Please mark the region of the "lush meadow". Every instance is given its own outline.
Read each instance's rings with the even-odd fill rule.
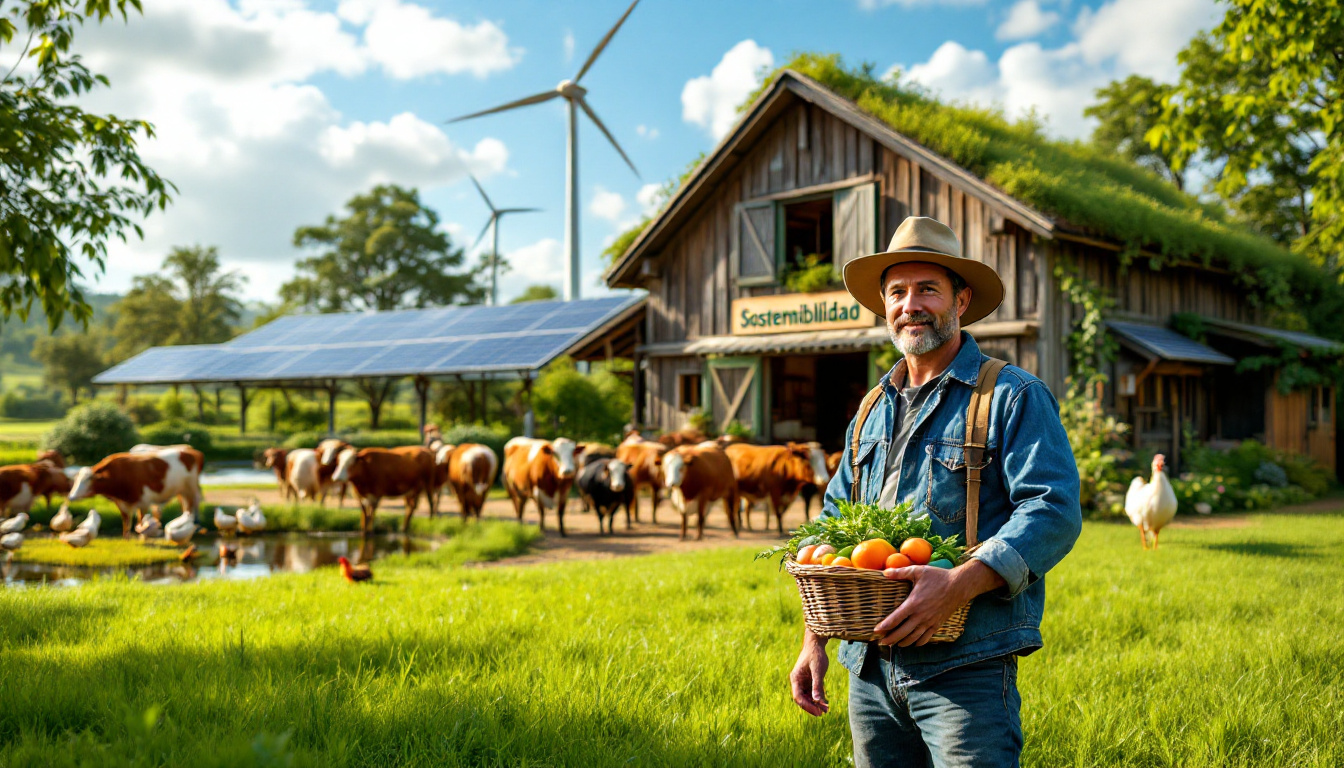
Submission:
[[[72,588],[0,591],[0,625],[6,628],[5,664],[0,665],[0,764],[15,766],[108,765],[844,765],[848,754],[844,671],[832,664],[832,714],[816,721],[796,710],[785,689],[802,619],[789,577],[737,548],[683,554],[512,567],[446,567],[443,557],[415,555],[378,562],[373,586],[348,586],[331,570],[238,583],[212,582],[162,588],[115,579]],[[1045,649],[1021,663],[1028,765],[1336,766],[1344,763],[1344,645],[1335,629],[1344,618],[1344,514],[1256,516],[1246,526],[1168,530],[1159,553],[1143,553],[1130,526],[1089,522],[1074,554],[1050,578]]]

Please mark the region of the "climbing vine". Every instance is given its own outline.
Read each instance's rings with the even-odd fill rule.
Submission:
[[[1068,378],[1068,397],[1083,396],[1102,387],[1108,378],[1104,372],[1107,365],[1116,359],[1119,345],[1106,329],[1104,317],[1115,305],[1115,299],[1103,291],[1099,285],[1077,273],[1066,259],[1061,258],[1055,267],[1054,273],[1066,298],[1073,304],[1082,309],[1082,314],[1065,340],[1071,363],[1071,372]]]

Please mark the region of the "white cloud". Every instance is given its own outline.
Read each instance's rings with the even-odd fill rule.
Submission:
[[[576,43],[575,37],[572,30],[567,30],[563,39],[563,47],[564,59],[567,63],[572,61],[574,56]]]
[[[1082,110],[1095,101],[1095,89],[1134,72],[1161,80],[1172,80],[1178,72],[1176,55],[1200,29],[1206,29],[1218,19],[1214,0],[1113,0],[1094,11],[1084,10],[1072,27],[1076,39],[1057,48],[1045,48],[1034,42],[1019,43],[1006,49],[995,63],[982,51],[968,49],[952,40],[939,47],[927,62],[908,67],[904,78],[919,82],[947,99],[999,106],[1014,118],[1034,110],[1047,119],[1050,133],[1078,139],[1090,133],[1091,122],[1083,117]]]
[[[544,238],[536,242],[504,253],[510,269],[499,277],[499,292],[503,302],[519,294],[529,286],[540,284],[549,285],[561,291],[564,279],[563,247],[556,238]]]
[[[642,186],[635,196],[636,202],[640,205],[642,213],[647,216],[653,215],[663,203],[663,189],[662,185],[654,183],[649,183]]]
[[[1053,11],[1044,11],[1036,0],[1020,0],[1009,11],[1007,16],[997,29],[995,35],[998,40],[1022,40],[1034,37],[1049,29],[1061,20],[1060,13]]]
[[[640,137],[652,140],[657,138],[660,134],[659,130],[642,124],[641,124],[636,127],[636,132]]]
[[[467,166],[481,176],[497,174],[507,166],[508,150],[498,139],[485,138],[472,147],[457,146],[436,126],[407,111],[384,120],[346,121],[309,78],[319,74],[351,75],[364,71],[370,61],[356,36],[334,14],[313,12],[297,0],[244,0],[235,9],[225,0],[146,0],[144,17],[126,25],[93,25],[81,36],[80,50],[94,70],[108,74],[114,87],[95,91],[82,101],[89,110],[147,119],[156,126],[156,138],[141,142],[142,158],[179,187],[172,206],[144,220],[146,239],[110,244],[108,274],[94,280],[101,290],[122,290],[134,275],[154,270],[171,246],[197,243],[218,246],[225,265],[251,274],[247,297],[274,301],[276,288],[300,254],[290,243],[295,228],[337,213],[346,200],[376,183],[389,182],[426,189],[458,182]]]
[[[621,219],[627,207],[627,203],[621,194],[607,190],[598,185],[589,208],[592,214],[600,218],[614,223]]]
[[[342,0],[336,12],[341,19],[362,27],[365,55],[395,79],[408,79],[434,73],[455,74],[469,72],[479,77],[510,68],[521,59],[521,49],[509,47],[507,35],[490,20],[467,26],[452,19],[437,17],[424,7],[401,0]]]
[[[726,53],[708,76],[693,78],[686,83],[682,92],[683,120],[708,129],[716,140],[724,136],[737,120],[737,107],[757,87],[761,70],[774,65],[772,52],[749,39],[737,44]]]

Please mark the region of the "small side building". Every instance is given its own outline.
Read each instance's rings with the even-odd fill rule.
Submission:
[[[1107,232],[1073,226],[1061,217],[1029,205],[908,137],[820,82],[787,69],[766,86],[730,132],[608,269],[607,285],[648,291],[644,317],[621,338],[637,360],[636,421],[657,430],[682,429],[691,413],[705,409],[721,431],[737,420],[763,441],[818,440],[829,450],[840,449],[844,430],[864,393],[881,374],[877,355],[889,345],[884,322],[858,307],[838,285],[803,293],[799,276],[818,264],[841,268],[848,260],[880,249],[905,216],[931,216],[956,231],[967,255],[996,267],[1006,286],[1006,298],[997,312],[967,328],[985,351],[1032,371],[1062,397],[1071,368],[1066,341],[1084,310],[1064,292],[1057,266],[1084,278],[1114,301],[1106,320],[1122,345],[1103,399],[1133,425],[1135,447],[1165,452],[1177,466],[1183,428],[1204,440],[1256,438],[1283,449],[1311,455],[1332,470],[1336,461],[1333,387],[1281,393],[1271,369],[1238,373],[1237,362],[1285,344],[1337,355],[1344,347],[1324,339],[1272,329],[1232,272],[1204,263],[1181,263],[1154,270],[1118,258],[1126,246]],[[1200,318],[1205,334],[1199,341],[1169,327],[1176,315]]]

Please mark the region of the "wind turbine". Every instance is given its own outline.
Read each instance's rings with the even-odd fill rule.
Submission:
[[[512,213],[535,212],[541,210],[537,208],[510,208],[500,209],[496,208],[474,175],[469,172],[468,175],[491,212],[489,219],[472,247],[474,251],[489,230],[491,235],[490,302],[490,306],[498,305],[497,286],[498,244],[498,228],[499,220],[506,214]]]
[[[629,7],[591,53],[572,80],[563,80],[552,90],[539,93],[485,110],[454,118],[451,123],[548,101],[557,98],[564,98],[568,103],[568,133],[566,178],[567,186],[565,228],[565,259],[566,279],[563,288],[563,297],[566,301],[580,298],[578,195],[577,140],[577,109],[581,109],[599,129],[638,177],[639,173],[632,162],[609,131],[586,101],[587,90],[578,84],[639,2],[634,0]]]

